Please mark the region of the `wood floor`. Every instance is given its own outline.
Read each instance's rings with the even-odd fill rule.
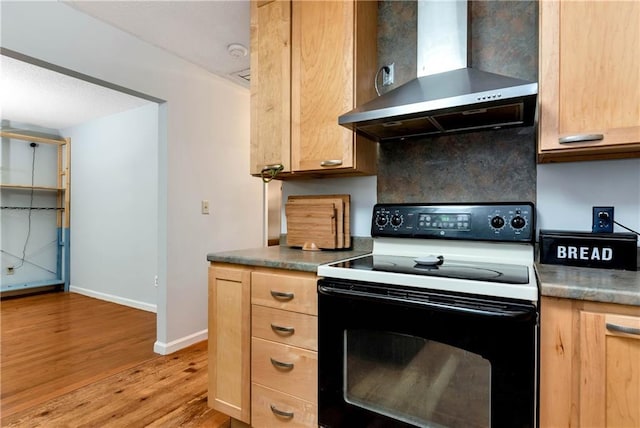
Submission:
[[[229,418],[210,409],[206,406],[207,386],[207,348],[205,341],[165,357],[153,353],[156,323],[154,314],[72,293],[48,293],[40,295],[7,299],[0,302],[1,337],[0,386],[0,413],[2,427],[204,427],[219,428],[229,426]]]

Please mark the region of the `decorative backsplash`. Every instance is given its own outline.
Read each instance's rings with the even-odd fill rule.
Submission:
[[[381,143],[378,162],[377,199],[379,203],[469,201],[536,201],[536,138],[535,127],[520,128],[423,138],[410,141]],[[470,1],[471,21],[471,66],[482,70],[533,81],[538,81],[538,6],[536,1]],[[417,1],[382,1],[379,7],[378,53],[380,66],[395,62],[395,84],[389,90],[416,77]]]

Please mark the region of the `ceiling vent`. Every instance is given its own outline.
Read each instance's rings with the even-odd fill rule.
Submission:
[[[229,76],[232,80],[246,87],[250,87],[250,76],[251,78],[250,68],[249,68],[231,73]]]

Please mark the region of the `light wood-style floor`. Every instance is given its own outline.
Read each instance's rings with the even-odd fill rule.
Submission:
[[[229,418],[207,407],[207,345],[203,342],[167,356],[153,353],[156,325],[155,314],[71,293],[47,293],[39,295],[5,299],[0,302],[1,347],[0,376],[0,412],[2,427],[203,427],[220,428],[229,426]]]

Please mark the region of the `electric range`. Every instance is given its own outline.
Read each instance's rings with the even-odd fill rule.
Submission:
[[[509,298],[537,302],[539,291],[534,268],[535,209],[532,203],[440,204],[377,204],[373,211],[371,233],[373,240],[373,249],[371,254],[323,265],[318,268],[318,275],[324,277],[456,292],[468,294]]]

